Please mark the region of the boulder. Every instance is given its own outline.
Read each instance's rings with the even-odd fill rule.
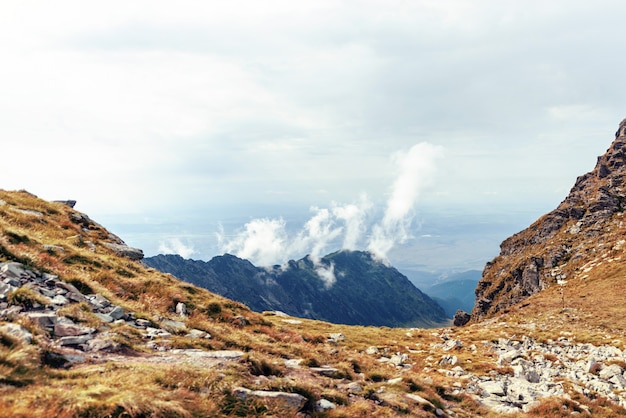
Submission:
[[[472,316],[468,313],[462,310],[457,310],[454,316],[453,321],[453,325],[456,326],[462,326],[466,324],[470,321],[471,317]]]
[[[233,395],[238,398],[246,400],[247,399],[257,399],[268,405],[279,406],[288,409],[294,413],[298,411],[306,404],[307,400],[304,396],[294,393],[290,393],[271,391],[250,390],[250,389],[239,387],[233,390]]]
[[[176,312],[179,316],[184,317],[187,315],[187,309],[186,305],[182,302],[178,302],[176,306]]]
[[[315,411],[318,412],[326,412],[336,408],[336,404],[332,402],[325,399],[320,399],[315,405]]]
[[[109,243],[104,243],[104,245],[111,249],[119,256],[131,259],[136,261],[140,260],[144,258],[144,254],[142,250],[137,248],[131,247],[123,244]]]

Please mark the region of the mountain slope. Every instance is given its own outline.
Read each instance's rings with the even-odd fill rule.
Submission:
[[[556,209],[540,218],[528,228],[505,240],[501,245],[501,254],[486,265],[476,291],[476,302],[472,317],[477,320],[503,311],[537,293],[565,281],[581,280],[599,273],[598,267],[620,270],[624,268],[623,249],[625,231],[623,213],[626,206],[626,195],[624,189],[624,181],[626,174],[626,119],[620,123],[614,140],[607,152],[600,157],[593,171],[579,177],[567,197]],[[567,285],[571,289],[575,282]]]
[[[445,313],[435,302],[412,285],[409,280],[395,269],[374,260],[370,254],[365,252],[340,251],[322,258],[320,263],[327,268],[333,267],[336,280],[332,286],[327,286],[318,273],[318,267],[308,257],[269,269],[255,267],[250,262],[230,255],[218,256],[207,262],[182,259],[175,255],[161,255],[144,259],[144,263],[158,269],[227,297],[240,301],[256,311],[280,310],[294,316],[325,320],[330,322],[357,325],[394,326],[430,326],[445,323]]]

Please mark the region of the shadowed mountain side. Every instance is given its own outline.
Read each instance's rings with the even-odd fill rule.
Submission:
[[[229,255],[215,257],[209,261],[186,260],[177,255],[160,255],[143,260],[147,265],[227,297],[244,303],[256,311],[279,310],[294,316],[322,320],[337,323],[355,325],[432,327],[446,323],[446,314],[438,304],[418,289],[403,275],[395,269],[377,261],[367,252],[340,251],[323,257],[319,264],[314,264],[310,257],[288,262],[285,266],[275,266],[267,269],[256,267],[248,261]],[[320,266],[333,269],[336,280],[332,286],[327,286],[317,273]]]

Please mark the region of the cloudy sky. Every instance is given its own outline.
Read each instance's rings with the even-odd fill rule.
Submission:
[[[616,0],[576,1],[439,0],[249,1],[109,1],[105,2],[4,0],[0,5],[0,135],[3,139],[0,188],[25,189],[47,199],[77,199],[77,209],[110,226],[129,243],[144,247],[149,254],[166,247],[193,254],[193,244],[180,232],[200,234],[219,249],[243,252],[247,227],[273,227],[271,245],[282,235],[281,248],[303,240],[311,245],[298,251],[321,251],[317,234],[366,247],[376,240],[383,252],[390,234],[409,237],[407,220],[424,208],[440,212],[527,213],[530,220],[558,205],[579,175],[591,170],[597,157],[607,149],[619,122],[626,116],[623,48],[626,37],[626,2]],[[303,220],[292,234],[283,224],[292,218]],[[420,178],[411,180],[404,163],[416,164],[408,172]],[[355,219],[369,224],[355,227]]]

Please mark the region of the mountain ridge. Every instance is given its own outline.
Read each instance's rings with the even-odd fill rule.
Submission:
[[[181,279],[208,289],[221,295],[241,302],[258,312],[276,310],[295,316],[352,325],[397,326],[414,326],[429,327],[445,324],[447,320],[443,309],[427,295],[422,292],[396,269],[378,261],[368,252],[341,250],[326,256],[315,262],[308,256],[298,260],[291,260],[281,266],[257,267],[248,261],[229,254],[215,257],[209,261],[187,260],[175,255],[161,255],[145,258],[144,263]],[[318,275],[319,267],[332,270],[336,278],[331,286]]]

